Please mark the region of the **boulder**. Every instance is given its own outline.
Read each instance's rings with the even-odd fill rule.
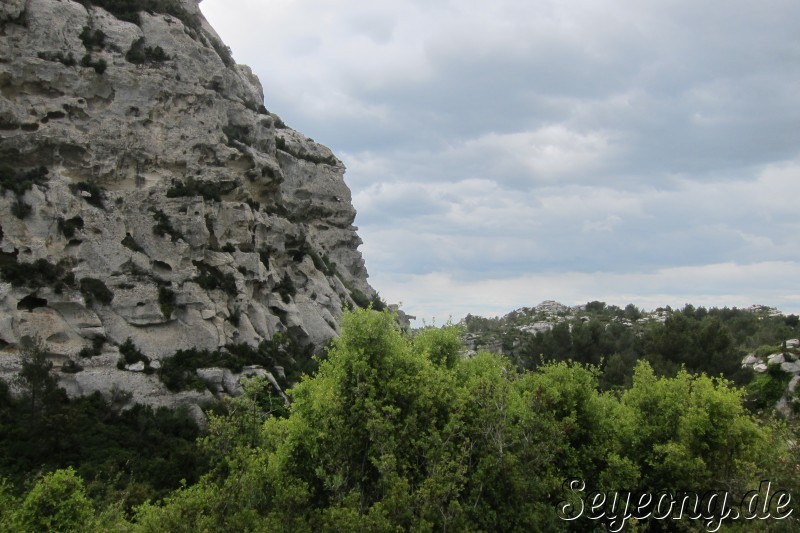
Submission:
[[[751,354],[748,354],[742,361],[742,366],[745,367],[750,367],[752,366],[760,361],[755,355]]]
[[[146,368],[145,362],[139,361],[133,364],[127,365],[125,366],[126,370],[133,372],[144,372]]]
[[[196,372],[199,378],[205,382],[213,393],[217,394],[225,391],[224,380],[226,369],[220,368],[199,368]]]
[[[796,362],[785,362],[780,365],[782,370],[787,373],[796,374],[800,373],[800,365]]]
[[[770,365],[779,365],[785,362],[784,354],[780,353],[776,353],[769,356],[768,356],[767,360],[767,364]]]

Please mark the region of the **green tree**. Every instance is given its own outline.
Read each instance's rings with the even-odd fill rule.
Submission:
[[[579,362],[594,365],[599,364],[603,356],[608,355],[605,350],[609,349],[604,345],[607,338],[605,335],[605,327],[598,319],[593,319],[586,323],[580,322],[574,325],[571,332],[573,349],[572,359]]]
[[[626,357],[619,353],[614,353],[606,360],[600,380],[601,387],[605,390],[609,390],[614,388],[621,389],[629,388],[632,382],[634,368],[636,361],[635,356],[630,356]]]
[[[57,378],[51,374],[52,362],[47,359],[47,347],[40,337],[35,336],[31,338],[25,337],[21,342],[20,353],[21,370],[18,375],[17,380],[29,402],[31,413],[35,415],[42,411],[45,404],[51,399],[58,389],[57,384]]]
[[[86,495],[82,480],[71,467],[65,470],[58,470],[46,475],[34,485],[22,502],[16,514],[16,524],[19,531],[32,532],[48,531],[71,532],[84,532],[93,528],[94,510],[91,503]]]
[[[15,514],[18,507],[18,500],[14,496],[12,492],[12,488],[8,482],[4,479],[0,477],[0,531],[14,531],[15,522]]]
[[[640,310],[634,304],[630,303],[624,308],[624,316],[631,321],[635,321],[641,318],[642,314]]]
[[[436,364],[445,366],[451,368],[456,364],[462,351],[462,337],[464,333],[463,328],[449,323],[441,328],[427,328],[418,333],[414,339],[413,346],[415,351],[424,354]]]
[[[743,391],[734,387],[727,380],[699,375],[692,375],[682,369],[675,378],[657,377],[649,365],[643,361],[636,366],[632,387],[621,396],[622,403],[632,408],[637,429],[635,437],[629,442],[630,452],[642,469],[642,488],[653,490],[706,490],[710,487],[724,487],[732,491],[740,491],[756,480],[755,473],[775,455],[766,448],[772,438],[769,428],[761,427],[744,406]]]
[[[508,359],[483,352],[469,359],[455,357],[455,329],[431,330],[411,341],[400,332],[392,314],[360,309],[344,314],[340,337],[333,342],[314,375],[304,377],[290,393],[293,401],[286,416],[270,415],[271,404],[247,398],[233,401],[228,416],[213,417],[204,448],[213,455],[215,468],[198,483],[181,488],[160,503],[140,506],[135,517],[142,531],[240,530],[245,531],[445,531],[548,531],[593,529],[600,525],[589,521],[570,525],[557,517],[557,504],[567,496],[562,483],[571,476],[586,479],[592,490],[705,490],[722,487],[739,494],[765,471],[764,464],[785,464],[785,438],[777,438],[770,428],[760,427],[742,406],[743,394],[725,381],[679,371],[675,378],[659,377],[647,363],[637,365],[629,391],[600,392],[600,368],[571,362],[548,362],[534,371],[519,372]]]

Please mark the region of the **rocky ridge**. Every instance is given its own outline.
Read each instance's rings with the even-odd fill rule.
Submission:
[[[568,324],[574,320],[589,321],[590,317],[587,312],[587,305],[568,306],[553,300],[546,300],[535,306],[519,308],[494,321],[502,322],[508,324],[519,332],[530,334],[543,333],[551,330],[558,324]],[[615,310],[618,316],[613,316],[613,321],[627,327],[645,324],[649,322],[664,322],[670,313],[669,309],[661,308],[647,312],[623,310],[614,306],[609,306],[608,310]],[[465,342],[469,354],[484,350],[494,353],[505,353],[502,341],[498,338],[488,336],[483,333],[466,333]]]
[[[196,403],[211,393],[186,392],[175,396],[135,363],[118,370],[119,347],[128,339],[148,358],[152,370],[178,350],[192,348],[212,350],[231,344],[257,344],[281,333],[300,346],[318,349],[336,333],[342,308],[366,303],[377,295],[368,284],[343,164],[325,147],[289,127],[265,108],[262,88],[248,67],[236,64],[193,0],[148,0],[146,12],[130,8],[131,3],[102,0],[5,0],[0,7],[0,324],[0,377],[7,378],[19,370],[18,346],[25,338],[41,337],[56,365],[79,362],[84,371],[62,376],[62,382],[73,395],[116,389],[131,391],[136,401],[153,404]],[[223,370],[200,372],[217,392],[238,390]]]

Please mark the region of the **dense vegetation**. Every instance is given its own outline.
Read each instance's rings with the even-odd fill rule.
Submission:
[[[778,351],[783,340],[800,337],[798,316],[772,316],[765,310],[695,307],[689,304],[680,309],[662,308],[648,315],[632,305],[621,308],[600,302],[589,302],[581,311],[545,317],[529,309],[520,310],[500,318],[490,319],[468,315],[465,321],[467,330],[479,345],[500,344],[500,349],[521,367],[534,368],[543,362],[568,360],[601,366],[605,373],[602,384],[608,387],[630,385],[636,361],[645,359],[658,375],[675,376],[682,367],[693,373],[703,372],[712,376],[722,375],[743,385],[752,378],[752,373],[741,369],[742,358],[747,354],[762,349],[773,352]],[[547,320],[555,324],[549,331],[531,332],[524,330],[525,326],[540,320]]]
[[[660,376],[646,359],[635,364],[630,385],[604,392],[602,368],[568,361],[539,362],[533,370],[522,370],[504,357],[483,352],[466,360],[460,356],[462,330],[454,326],[426,329],[411,339],[400,332],[391,313],[359,309],[344,315],[340,338],[333,343],[314,374],[303,378],[291,392],[293,402],[287,411],[266,382],[253,382],[244,396],[224,402],[224,414],[210,415],[210,429],[197,443],[195,453],[206,458],[207,471],[160,500],[153,499],[126,515],[123,504],[113,502],[113,495],[95,496],[93,470],[79,461],[44,462],[41,471],[62,468],[21,489],[0,483],[0,526],[34,529],[61,515],[63,529],[157,531],[536,531],[602,529],[602,523],[585,519],[567,522],[558,517],[559,505],[573,497],[562,483],[569,478],[584,479],[589,490],[698,491],[724,488],[735,500],[765,479],[796,493],[800,488],[787,440],[797,438],[785,424],[757,419],[745,405],[745,393],[727,380],[679,370],[671,376]],[[35,400],[26,394],[19,402],[40,413],[45,401],[40,393]],[[651,521],[650,530],[674,530],[676,523]],[[705,529],[702,523],[680,522],[683,529]],[[3,476],[20,479],[21,475],[4,467]],[[737,524],[744,531],[767,523]]]
[[[99,508],[118,506],[122,513],[147,500],[164,496],[177,487],[182,479],[194,483],[207,468],[207,458],[195,443],[199,433],[197,425],[183,412],[175,412],[163,408],[158,410],[138,405],[126,410],[120,409],[130,398],[122,392],[109,399],[97,394],[70,401],[59,387],[41,343],[33,342],[22,348],[23,366],[17,381],[23,392],[21,397],[12,399],[6,383],[0,381],[0,479],[0,494],[10,495],[21,492],[37,495],[36,482],[43,481],[41,474],[59,469],[72,468],[92,505]],[[16,528],[4,527],[0,517],[0,530],[8,532]],[[47,514],[42,505],[37,514]]]

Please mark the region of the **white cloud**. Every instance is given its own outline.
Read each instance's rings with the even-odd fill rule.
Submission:
[[[503,312],[551,298],[575,304],[596,299],[654,307],[667,304],[746,305],[757,301],[797,311],[800,295],[790,292],[797,280],[800,182],[800,71],[796,67],[800,45],[800,5],[794,0],[706,2],[666,0],[622,4],[608,0],[374,1],[367,4],[353,0],[204,0],[201,7],[240,61],[250,64],[265,86],[266,107],[303,132],[332,147],[346,164],[371,283],[389,299],[405,301],[417,313]]]
[[[465,158],[476,160],[488,161],[493,164],[488,168],[492,176],[515,175],[521,174],[533,181],[554,181],[565,176],[575,176],[602,169],[605,162],[613,153],[613,135],[606,132],[592,132],[584,133],[573,131],[561,124],[552,124],[530,131],[507,133],[490,132],[478,138],[468,140],[453,148],[445,155],[451,159]]]

